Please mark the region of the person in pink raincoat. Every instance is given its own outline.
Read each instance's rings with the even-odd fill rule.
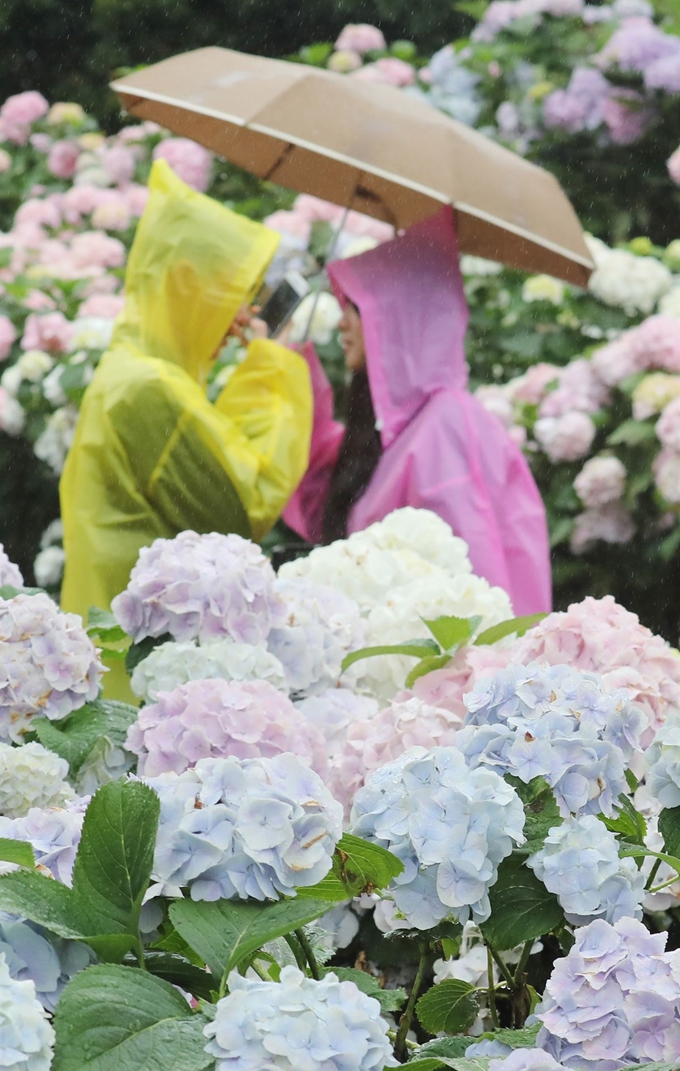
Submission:
[[[346,428],[334,420],[332,391],[312,346],[304,350],[311,372],[315,409],[309,469],[283,514],[288,525],[310,542],[328,542],[362,529],[402,506],[422,507],[436,512],[467,542],[474,572],[509,592],[516,615],[551,611],[550,555],[544,506],[524,456],[499,422],[468,392],[464,340],[469,316],[459,266],[452,208],[448,208],[407,230],[404,235],[353,258],[334,262],[328,269],[332,286],[345,311],[339,328],[348,366],[353,373],[349,389]]]

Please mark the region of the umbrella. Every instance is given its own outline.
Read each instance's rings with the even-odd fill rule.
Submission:
[[[128,112],[194,140],[256,176],[383,220],[401,229],[436,212],[445,203],[454,207],[460,250],[526,270],[543,272],[585,287],[593,266],[576,214],[554,176],[402,90],[305,65],[249,55],[215,46],[177,55],[111,83]]]

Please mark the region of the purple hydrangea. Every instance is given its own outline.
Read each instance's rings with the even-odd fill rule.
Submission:
[[[570,133],[575,133],[596,128],[603,122],[603,105],[610,95],[613,88],[601,72],[590,68],[576,67],[572,73],[568,86],[564,89],[559,89],[550,94],[544,101],[543,110],[544,121],[547,127],[564,129]]]
[[[182,643],[199,638],[202,642],[230,638],[241,643],[264,644],[272,626],[284,623],[284,606],[275,589],[275,575],[270,563],[257,545],[235,534],[225,535],[214,533],[200,535],[186,530],[173,539],[159,539],[141,550],[126,590],[113,600],[112,609],[121,627],[137,642],[147,637],[158,637],[167,633]]]
[[[618,66],[620,70],[644,72],[654,63],[662,58],[680,53],[680,40],[676,35],[666,33],[646,17],[625,18],[619,29],[616,30],[597,57],[598,64],[603,68]]]
[[[0,816],[0,837],[31,843],[34,852],[37,868],[46,870],[56,880],[71,886],[73,868],[82,830],[86,800],[75,800],[59,808],[32,808],[24,817],[12,819]],[[13,864],[3,864],[8,869],[13,869]]]
[[[98,651],[82,626],[82,619],[74,614],[63,613],[45,593],[32,596],[22,594],[8,600],[0,599],[0,739],[20,742],[35,716],[45,716],[52,720],[60,719],[98,696],[104,669]]]
[[[464,726],[455,741],[471,767],[487,766],[502,774],[510,773],[527,783],[537,776],[543,777],[552,788],[563,818],[573,813],[612,815],[621,794],[628,790],[624,772],[634,753],[640,750],[639,738],[646,724],[642,712],[631,703],[625,689],[606,691],[598,676],[573,670],[565,665],[551,666],[535,662],[525,666],[514,664],[490,677],[480,679],[464,698],[468,711]]]
[[[326,757],[323,737],[314,724],[294,707],[289,698],[266,681],[229,682],[221,679],[191,681],[168,692],[160,693],[157,703],[143,707],[128,732],[125,748],[139,757],[138,772],[149,778],[167,772],[181,773],[201,759],[212,757],[264,758],[291,751],[320,773],[325,773]]]
[[[153,868],[154,893],[179,896],[183,887],[189,888],[193,900],[216,900],[220,898],[278,899],[280,894],[295,895],[295,887],[315,885],[329,873],[336,844],[342,833],[342,807],[330,794],[319,777],[291,753],[268,759],[206,759],[181,775],[169,774],[147,781],[160,797],[161,811]]]
[[[0,587],[7,585],[17,588],[23,587],[24,582],[23,577],[19,569],[9,558],[4,550],[4,546],[0,542]]]
[[[605,1071],[631,1064],[653,1062],[676,1062],[680,1057],[680,951],[665,952],[667,933],[651,934],[643,924],[632,918],[623,918],[613,925],[599,919],[576,931],[574,945],[567,956],[557,960],[536,1014],[542,1025],[536,1044],[567,1067],[587,1071]]]
[[[521,1048],[513,1051],[502,1059],[492,1059],[488,1066],[488,1071],[561,1071],[566,1066],[559,1063],[548,1053],[542,1050]],[[466,1055],[471,1054],[468,1049]]]
[[[351,832],[392,851],[404,863],[404,870],[389,887],[389,894],[410,926],[427,930],[446,918],[484,922],[490,915],[488,888],[496,882],[498,864],[512,852],[514,844],[523,842],[524,810],[516,791],[494,772],[483,768],[470,770],[458,749],[450,746],[427,749],[416,747],[374,772],[355,797],[351,815]]]
[[[680,49],[668,55],[657,59],[646,68],[644,75],[645,86],[649,89],[659,89],[672,94],[680,93]]]
[[[0,955],[4,955],[11,977],[19,981],[31,980],[34,984],[37,998],[47,1011],[53,1012],[67,983],[75,974],[89,966],[94,960],[94,954],[85,944],[60,938],[34,923],[0,912]]]
[[[12,978],[5,957],[0,954],[0,1067],[6,1068],[11,1067],[13,1071],[48,1071],[52,1065],[53,1050],[55,1035],[46,1013],[36,996],[35,987],[31,980],[19,981]]]

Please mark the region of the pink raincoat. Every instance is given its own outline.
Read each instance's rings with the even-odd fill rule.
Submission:
[[[438,513],[469,546],[474,572],[509,592],[516,615],[551,611],[550,557],[544,506],[525,459],[499,422],[467,390],[467,369],[463,343],[469,317],[459,267],[452,209],[448,208],[409,229],[405,235],[356,257],[333,263],[328,270],[338,298],[354,302],[361,314],[370,389],[384,451],[368,487],[349,513],[349,532],[360,530],[402,506],[422,507]],[[333,418],[332,391],[312,347],[307,347],[315,404],[310,467],[284,513],[285,521],[306,539],[318,543],[330,480],[344,430]]]

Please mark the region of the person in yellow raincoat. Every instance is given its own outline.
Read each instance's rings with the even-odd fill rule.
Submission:
[[[84,396],[76,432],[60,483],[66,561],[62,607],[86,617],[91,606],[108,609],[114,596],[125,588],[141,547],[184,530],[231,532],[259,541],[273,525],[304,474],[308,461],[312,419],[312,398],[306,362],[299,355],[268,339],[255,340],[214,404],[207,400],[204,385],[213,359],[242,305],[253,297],[274,254],[279,236],[187,187],[161,159],[151,169],[149,202],[140,221],[127,265],[124,310],[116,322],[112,340]]]

